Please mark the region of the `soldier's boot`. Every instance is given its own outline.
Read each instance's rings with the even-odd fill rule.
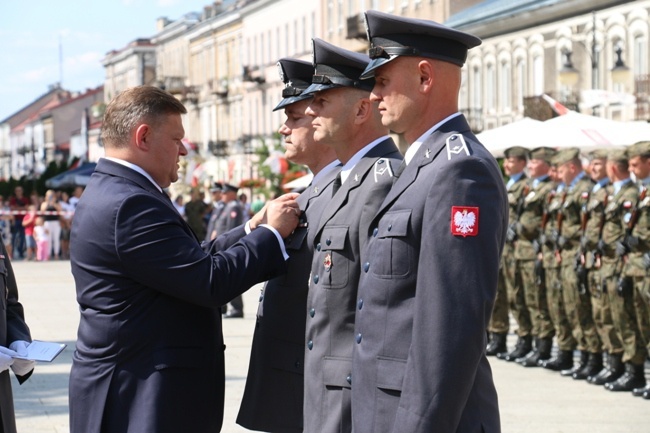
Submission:
[[[610,354],[608,357],[608,363],[609,365],[604,374],[599,374],[590,381],[588,382],[597,385],[603,385],[607,383],[613,382],[622,376],[625,371],[624,365],[622,361],[622,354]]]
[[[538,338],[536,344],[536,349],[530,353],[522,359],[519,359],[516,361],[525,367],[536,367],[541,366],[541,362],[549,359],[552,347],[552,339],[548,338]]]
[[[644,364],[636,365],[627,362],[625,365],[625,373],[616,380],[616,381],[605,384],[605,388],[611,391],[631,391],[635,388],[644,387],[646,384],[644,373]]]
[[[647,400],[650,400],[650,387],[646,387],[646,389],[643,394],[642,397]]]
[[[515,348],[512,352],[508,353],[501,354],[497,354],[497,358],[500,359],[511,362],[525,355],[532,350],[532,336],[528,335],[523,337],[519,337]]]
[[[573,364],[573,351],[569,350],[559,350],[556,356],[550,360],[543,363],[543,367],[550,370],[555,371],[560,371],[571,368]]]
[[[579,361],[570,368],[561,370],[561,375],[565,377],[572,377],[574,373],[575,373],[586,367],[589,357],[589,352],[582,350],[580,353],[580,357]]]
[[[585,367],[576,372],[572,374],[573,379],[578,380],[584,380],[591,376],[598,374],[603,368],[602,357],[602,353],[598,352],[599,353],[589,353],[589,359]]]
[[[486,348],[486,356],[497,356],[500,354],[507,354],[507,344],[506,346],[507,333],[491,333],[490,341]]]
[[[633,389],[632,394],[635,396],[641,397],[644,396],[644,393],[649,392],[650,392],[650,384],[648,384],[644,387],[641,387]]]

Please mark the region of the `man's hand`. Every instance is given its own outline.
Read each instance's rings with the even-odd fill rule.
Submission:
[[[269,205],[270,202],[266,202],[261,210],[258,212],[250,219],[249,224],[250,229],[253,230],[257,228],[260,224],[264,224],[267,223],[267,209]]]
[[[265,223],[276,229],[283,238],[289,236],[298,224],[301,211],[295,199],[300,195],[295,193],[287,193],[268,203],[266,207],[266,219]],[[251,230],[253,227],[251,223]]]
[[[12,351],[4,347],[0,347],[0,372],[4,372],[6,370],[10,368],[14,361],[14,359],[12,356]]]
[[[17,376],[23,376],[30,372],[30,371],[34,369],[35,362],[33,360],[21,359],[15,359],[13,364],[11,367],[14,372]],[[13,350],[20,356],[27,356],[27,347],[31,344],[25,341],[19,340],[11,343],[9,348]]]

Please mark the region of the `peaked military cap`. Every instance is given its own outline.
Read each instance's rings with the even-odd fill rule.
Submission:
[[[529,154],[529,159],[536,159],[545,161],[550,166],[552,157],[557,153],[554,149],[547,147],[537,147],[539,148],[532,149]]]
[[[369,53],[372,60],[364,72],[361,78],[368,78],[374,76],[374,70],[400,56],[407,56],[426,57],[449,62],[462,67],[466,60],[468,50],[481,44],[481,40],[476,36],[456,30],[433,21],[396,16],[372,10],[365,12],[366,29],[371,46]]]
[[[608,160],[614,162],[620,162],[627,163],[628,161],[628,157],[625,149],[613,149],[615,150],[610,150],[608,154]]]
[[[318,38],[312,39],[313,51],[313,61],[315,72],[312,78],[312,85],[303,93],[310,94],[329,89],[343,87],[351,87],[371,91],[374,85],[374,80],[368,81],[362,81],[359,77],[371,60],[367,55],[347,50],[337,47]]]
[[[296,102],[312,97],[303,93],[310,85],[314,69],[312,64],[308,62],[296,59],[286,58],[281,58],[277,64],[279,74],[281,81],[286,85],[281,94],[283,98],[280,102],[272,111],[276,111]]]
[[[221,183],[217,182],[215,182],[210,189],[210,192],[223,191],[223,186]]]
[[[527,158],[529,151],[529,150],[523,147],[519,146],[514,146],[504,150],[504,154],[506,158],[515,157],[521,158],[523,159]]]
[[[223,188],[222,190],[224,193],[229,192],[237,192],[239,188],[230,184],[226,183],[224,185],[223,183]]]
[[[571,161],[580,157],[580,152],[578,148],[567,148],[559,151],[552,157],[551,161],[553,165],[559,166]]]
[[[607,159],[608,157],[608,152],[610,152],[606,149],[596,149],[588,154],[588,158],[591,160],[596,159]]]
[[[629,159],[634,157],[641,156],[646,158],[650,157],[650,141],[642,141],[634,144],[627,149],[627,155]]]

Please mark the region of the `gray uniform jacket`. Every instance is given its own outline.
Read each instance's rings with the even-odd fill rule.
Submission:
[[[8,255],[3,244],[0,247],[0,273],[2,277],[0,281],[0,345],[8,348],[11,343],[18,340],[31,342],[30,331],[24,320],[23,308],[18,299],[17,285]],[[0,433],[15,433],[16,429],[12,391],[10,377],[10,369],[0,373]],[[20,385],[31,376],[33,370],[24,376],[16,376]]]
[[[391,186],[393,179],[392,174],[403,158],[392,140],[386,139],[375,146],[357,163],[347,179],[327,205],[315,233],[315,249],[312,263],[307,308],[305,364],[304,431],[310,433],[351,432],[350,397],[350,382],[354,321],[357,288],[362,259],[360,254],[367,240],[367,231],[372,218]]]
[[[304,222],[286,239],[286,248],[289,255],[287,274],[266,282],[260,298],[245,389],[236,423],[248,429],[275,432],[303,432],[303,386],[306,306],[315,232],[322,214],[332,195],[332,183],[341,167],[334,167],[320,177],[298,197],[297,202],[305,213]]]
[[[494,303],[499,265],[508,221],[508,201],[500,171],[494,159],[472,134],[464,117],[458,116],[446,122],[428,137],[397,180],[372,221],[358,293],[352,380],[353,426],[355,433],[401,432],[406,433],[494,433],[500,431],[497,397],[490,368],[485,355],[486,329]]]

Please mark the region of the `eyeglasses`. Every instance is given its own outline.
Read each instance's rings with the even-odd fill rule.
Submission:
[[[389,58],[392,56],[407,55],[416,56],[420,54],[420,52],[418,49],[411,47],[392,47],[372,46],[369,51],[369,56],[371,59],[382,58]]]

